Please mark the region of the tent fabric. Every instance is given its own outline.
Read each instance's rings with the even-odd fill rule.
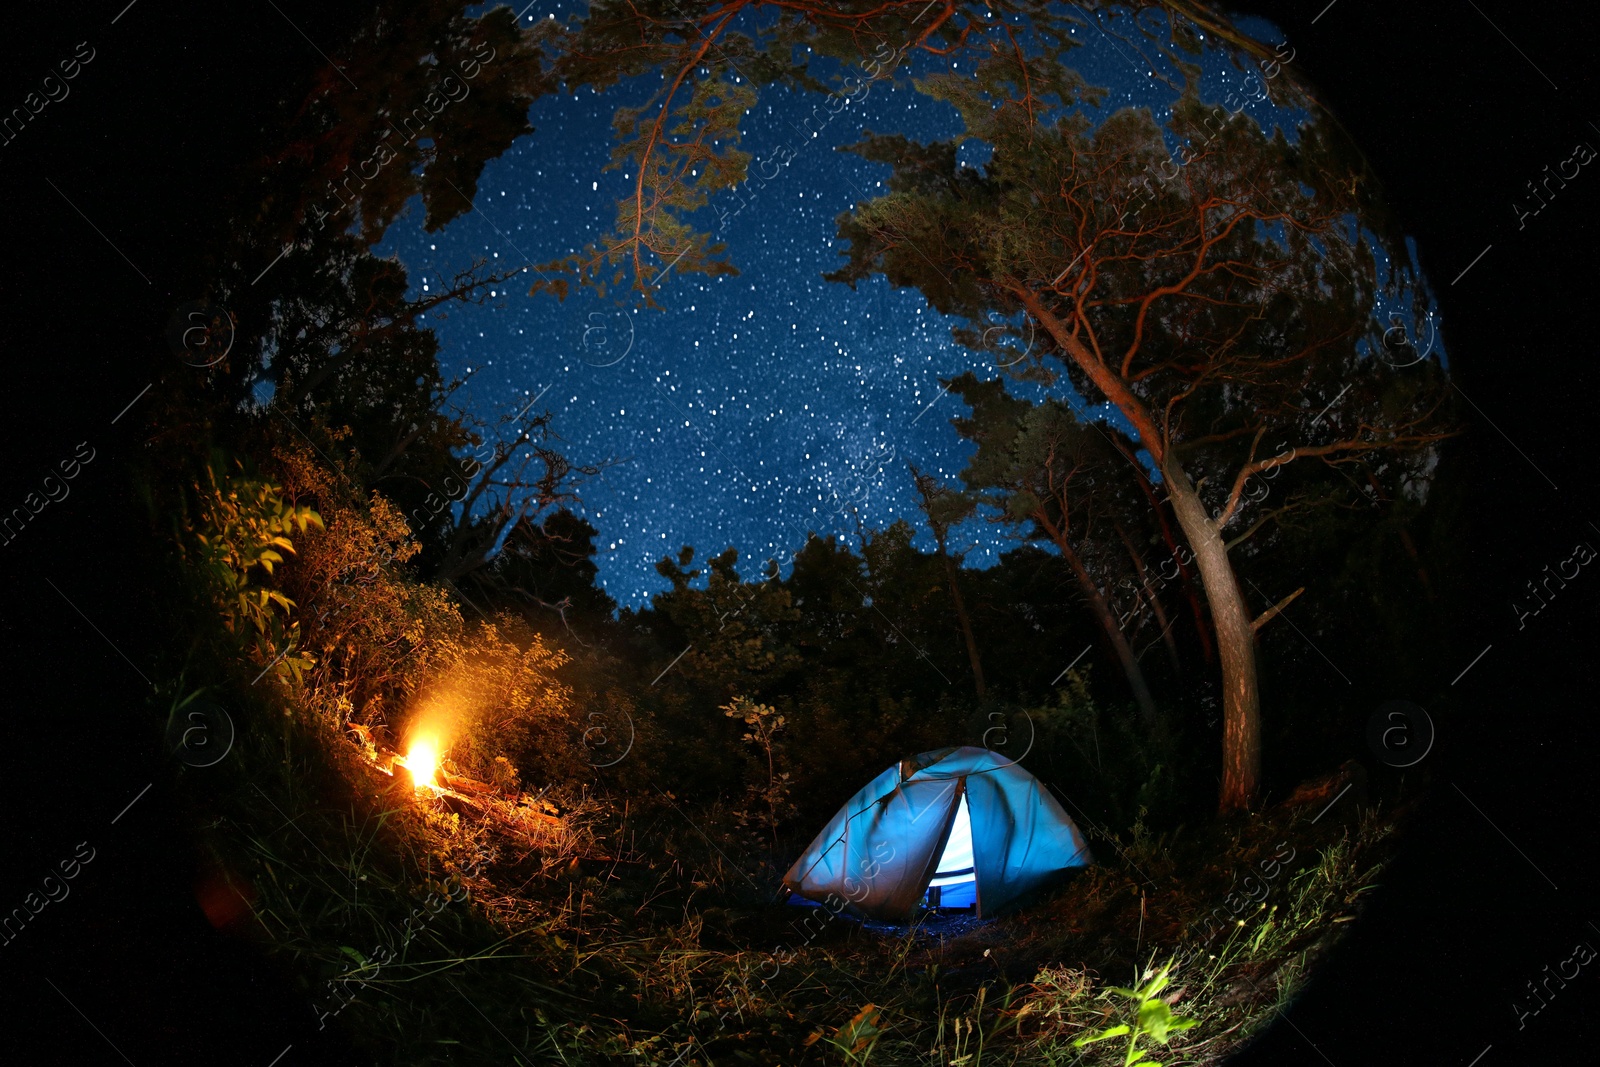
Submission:
[[[1039,781],[1014,762],[987,749],[965,746],[920,754],[884,771],[849,799],[786,874],[782,883],[789,891],[812,900],[847,904],[868,917],[894,921],[910,916],[940,870],[953,870],[943,859],[960,814],[965,813],[970,831],[971,884],[978,916],[991,915],[1029,891],[1047,884],[1069,869],[1094,862],[1081,832]],[[948,859],[959,859],[960,833]],[[951,904],[963,897],[952,883]]]

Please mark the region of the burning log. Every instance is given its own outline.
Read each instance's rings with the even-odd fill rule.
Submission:
[[[547,847],[552,839],[565,839],[567,823],[556,806],[540,796],[525,797],[513,790],[506,794],[492,784],[452,772],[442,765],[432,737],[415,740],[405,756],[377,747],[365,751],[375,770],[391,779],[383,784],[382,794],[388,801],[402,804],[433,803],[457,815],[493,823],[497,829],[534,848]],[[351,739],[361,748],[371,735],[367,731],[351,729]],[[589,857],[612,863],[614,856]]]
[[[462,793],[481,795],[493,795],[498,791],[490,784],[462,776],[445,773],[442,776],[447,787]]]
[[[446,809],[457,815],[479,814],[484,813],[495,814],[490,811],[480,802],[473,798],[449,790],[438,793],[437,799]]]
[[[411,803],[416,795],[416,785],[408,769],[402,764],[396,762],[387,767],[375,765],[377,770],[389,776],[391,780],[382,785],[381,794],[388,802]]]

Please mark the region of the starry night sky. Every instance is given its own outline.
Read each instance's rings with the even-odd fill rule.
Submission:
[[[741,147],[754,156],[740,197],[746,205],[718,233],[718,206],[730,211],[733,193],[716,193],[701,226],[727,242],[738,277],[669,274],[657,311],[626,312],[584,290],[565,300],[529,295],[530,271],[482,306],[449,306],[447,318],[428,320],[439,336],[444,374],[475,373],[456,399],[484,421],[515,412],[538,396],[537,409],[552,412],[567,455],[576,463],[622,460],[582,486],[580,511],[600,530],[600,580],[621,605],[638,607],[667,586],[654,562],[690,543],[700,559],[736,545],[742,574],[754,578],[766,558],[786,560],[810,532],[853,539],[858,515],[870,530],[904,517],[921,527],[907,461],[954,484],[970,452],[948,421],[964,411],[939,383],[968,369],[987,379],[999,374],[991,358],[955,344],[949,319],[932,310],[916,290],[895,290],[878,277],[854,290],[821,277],[842,264],[834,235],[836,216],[879,192],[889,169],[835,149],[858,139],[865,128],[929,141],[959,132],[955,109],[916,93],[908,78],[935,70],[932,57],[921,57],[840,111],[814,139],[799,125],[821,98],[768,88],[747,118]],[[629,185],[624,171],[602,172],[613,148],[612,115],[618,105],[642,103],[660,83],[655,77],[598,94],[589,91],[538,100],[529,116],[536,131],[486,166],[474,210],[435,234],[423,233],[418,205],[392,227],[379,252],[398,255],[410,271],[416,297],[482,255],[496,267],[545,262],[587,246],[611,226]],[[1075,64],[1089,82],[1109,89],[1100,117],[1127,105],[1148,106],[1165,123],[1175,94],[1125,43],[1081,25]],[[954,550],[971,546],[968,563],[983,567],[1012,545],[997,528],[975,519],[951,536]],[[1224,53],[1206,51],[1201,97],[1216,102],[1253,82]],[[1245,110],[1264,125],[1291,128],[1302,114],[1252,102]],[[567,16],[582,5],[537,2],[523,20]],[[1252,21],[1243,28],[1270,44],[1284,39],[1270,25]],[[774,164],[759,165],[787,147],[799,149],[770,182]],[[961,161],[980,165],[979,145],[967,145]],[[836,84],[849,70],[819,66]]]

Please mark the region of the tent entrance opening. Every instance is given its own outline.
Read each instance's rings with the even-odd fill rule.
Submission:
[[[937,908],[968,908],[977,904],[971,824],[966,795],[963,791],[951,828],[949,837],[935,869],[936,873],[930,881],[926,905]]]

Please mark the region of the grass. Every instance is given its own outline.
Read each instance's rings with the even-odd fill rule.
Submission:
[[[1180,833],[1096,840],[1101,863],[1017,913],[986,921],[932,917],[898,928],[835,917],[808,937],[797,930],[801,912],[770,900],[778,869],[745,850],[732,811],[683,811],[671,798],[571,796],[561,820],[535,820],[539,835],[514,840],[496,821],[475,822],[380,773],[342,733],[284,704],[279,690],[244,696],[232,778],[186,770],[218,866],[250,908],[234,929],[280,958],[305,990],[307,1015],[339,1028],[382,1062],[628,1064],[651,1067],[703,1064],[1069,1064],[1090,1067],[1123,1063],[1128,1047],[1117,1039],[1076,1046],[1077,1039],[1125,1021],[1126,1004],[1107,990],[1170,975],[1161,1001],[1195,1025],[1172,1033],[1157,1058],[1166,1065],[1214,1063],[1235,1051],[1285,1009],[1375,885],[1391,844],[1394,814],[1375,811],[1311,821],[1315,806],[1284,808]]]
[[[239,665],[226,691],[239,727],[227,774],[208,768],[181,771],[220,875],[240,905],[232,931],[259,941],[301,984],[309,1018],[340,1029],[379,1062],[430,1064],[501,1062],[687,1067],[694,1064],[1127,1065],[1141,1048],[1167,1064],[1213,1064],[1237,1049],[1286,1007],[1375,883],[1389,850],[1395,814],[1335,807],[1312,818],[1322,800],[1154,835],[1139,820],[1125,837],[1086,825],[1101,863],[1013,914],[985,921],[930,917],[900,927],[861,923],[773,903],[781,867],[805,842],[807,826],[777,840],[772,820],[753,829],[737,805],[717,801],[689,809],[659,790],[604,796],[578,784],[549,791],[561,817],[540,817],[528,801],[447,799],[378,770],[370,740],[350,736],[343,677],[330,676],[313,692],[294,673],[263,675],[251,655],[252,630],[214,624],[190,661]]]

